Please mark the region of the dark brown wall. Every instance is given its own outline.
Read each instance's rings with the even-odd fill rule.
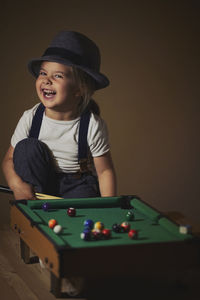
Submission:
[[[136,194],[151,204],[162,210],[177,210],[190,217],[196,222],[200,222],[199,214],[200,210],[200,177],[199,173],[200,167],[199,115],[200,109],[199,77],[200,71],[200,43],[199,39],[200,27],[200,7],[198,0],[150,1],[86,1],[79,0],[40,1],[11,1],[2,5],[1,10],[1,108],[0,129],[1,146],[0,157],[1,161],[9,143],[11,135],[22,112],[36,103],[37,99],[34,89],[34,80],[28,72],[26,68],[27,61],[31,58],[40,56],[54,35],[61,29],[66,29],[79,31],[94,39],[101,49],[102,57],[102,71],[111,79],[111,85],[107,89],[97,92],[95,97],[101,107],[102,115],[107,122],[109,128],[112,151],[118,176],[118,194]],[[6,197],[1,193],[2,205],[1,215],[4,210],[8,211]],[[6,184],[1,171],[0,176],[0,183]]]

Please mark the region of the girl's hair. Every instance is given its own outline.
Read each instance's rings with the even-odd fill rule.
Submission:
[[[99,107],[96,102],[92,99],[92,95],[94,94],[95,88],[95,83],[93,79],[86,73],[80,69],[76,68],[77,67],[72,66],[72,70],[75,82],[79,88],[81,93],[81,101],[80,101],[78,109],[80,114],[88,107],[94,113],[100,115],[100,111]]]

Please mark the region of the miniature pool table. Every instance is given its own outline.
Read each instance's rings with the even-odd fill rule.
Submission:
[[[81,276],[85,277],[96,276],[114,276],[117,274],[132,274],[136,272],[140,273],[148,270],[185,268],[193,266],[197,263],[199,256],[199,241],[190,233],[183,234],[179,232],[179,225],[173,222],[164,215],[137,197],[133,196],[122,196],[118,197],[114,197],[71,199],[29,200],[13,201],[11,204],[11,228],[19,235],[21,244],[21,255],[25,262],[29,263],[29,250],[31,249],[44,263],[51,273],[51,291],[56,297],[60,297],[60,285],[62,277],[75,276]],[[111,237],[108,239],[102,238],[98,240],[92,239],[88,241],[81,239],[80,235],[84,228],[83,222],[87,219],[91,219],[95,222],[99,221],[103,223],[105,227],[111,230]],[[126,232],[117,233],[112,230],[112,225],[116,223],[120,224],[126,220],[127,211],[132,211],[134,215],[134,219],[129,222],[131,229],[135,229],[138,233],[137,238],[131,239]],[[56,219],[57,223],[62,226],[62,231],[57,235],[48,225],[49,219]],[[76,216],[72,217],[68,216],[67,210],[70,206],[76,209]],[[48,201],[49,209],[46,211],[42,209],[42,205]]]

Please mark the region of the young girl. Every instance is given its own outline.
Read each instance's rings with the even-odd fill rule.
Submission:
[[[13,192],[16,200],[23,199],[36,199],[35,192],[50,194],[66,198],[108,196],[116,196],[116,182],[114,169],[111,156],[106,125],[99,115],[99,108],[91,98],[95,90],[108,86],[109,82],[106,76],[100,73],[100,55],[99,50],[95,43],[85,36],[79,33],[71,31],[61,31],[53,40],[41,58],[31,60],[28,65],[29,70],[36,78],[36,90],[41,103],[24,112],[16,128],[11,140],[11,145],[6,154],[2,165],[6,180]]]

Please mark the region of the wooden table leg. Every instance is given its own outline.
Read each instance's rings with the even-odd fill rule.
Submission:
[[[51,274],[51,282],[50,280],[51,288],[51,292],[54,296],[58,298],[61,297],[61,278],[56,277],[52,272],[50,272]]]
[[[20,238],[20,251],[21,257],[26,264],[30,263],[30,249],[24,241]]]

